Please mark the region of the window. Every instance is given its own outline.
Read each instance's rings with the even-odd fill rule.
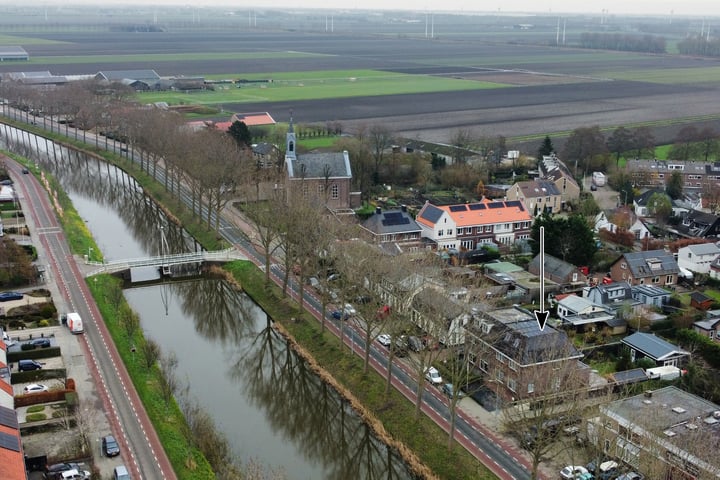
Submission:
[[[659,284],[660,279],[659,281],[659,277],[653,277],[653,283],[657,284],[658,282]]]
[[[504,373],[502,370],[498,370],[496,373],[496,378],[499,383],[503,383],[504,377]]]
[[[627,264],[624,262],[622,262],[621,265],[621,269],[627,269]]]
[[[674,280],[673,275],[667,275],[665,284],[669,285],[674,283]]]
[[[481,234],[483,231],[483,227],[481,226],[476,228],[476,232],[477,234]]]
[[[464,227],[463,229],[462,227],[457,229],[457,235],[459,236],[464,234]]]
[[[534,383],[528,383],[527,390],[528,394],[534,393]]]
[[[497,360],[501,363],[505,363],[505,358],[502,353],[498,352],[496,352],[496,360]]]
[[[489,366],[487,362],[488,361],[482,360],[480,362],[480,369],[485,372],[487,372],[489,367]]]
[[[308,195],[308,186],[305,182],[302,187],[302,191],[303,197],[307,197]]]
[[[447,231],[447,235],[450,236],[454,235],[453,234],[453,230],[452,229],[448,229]]]
[[[513,392],[516,392],[517,385],[515,380],[512,378],[508,378],[507,385],[509,389]]]
[[[493,231],[493,226],[491,225],[485,227],[485,232],[490,233]]]
[[[339,199],[339,187],[337,184],[333,184],[331,187],[331,198],[334,199]]]
[[[517,371],[518,367],[518,365],[516,361],[510,360],[509,363],[510,370]],[[518,338],[514,341],[519,342]],[[516,347],[517,349],[517,346]]]
[[[324,185],[320,184],[318,184],[317,187],[317,192],[320,196],[321,195],[323,194],[325,190]]]
[[[443,230],[441,229],[439,230],[438,231],[437,237],[438,235],[438,237],[442,237],[443,235]]]

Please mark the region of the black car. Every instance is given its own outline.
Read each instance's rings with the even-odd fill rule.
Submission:
[[[49,348],[51,345],[51,341],[46,338],[37,338],[39,339],[34,339],[24,343],[21,349],[24,350],[31,350],[37,348]]]
[[[107,435],[102,438],[102,449],[104,456],[111,457],[119,455],[120,451],[119,446],[115,438],[111,435]]]

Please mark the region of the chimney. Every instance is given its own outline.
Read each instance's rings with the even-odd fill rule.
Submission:
[[[382,210],[381,211],[381,207],[377,206],[375,210],[375,214],[381,214]]]

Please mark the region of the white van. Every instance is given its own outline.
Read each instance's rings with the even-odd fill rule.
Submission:
[[[123,465],[119,465],[114,468],[113,475],[113,480],[131,480],[131,478],[126,467]]]
[[[59,478],[62,480],[90,480],[90,472],[86,471],[80,471],[76,469],[73,469],[62,472],[61,473]]]

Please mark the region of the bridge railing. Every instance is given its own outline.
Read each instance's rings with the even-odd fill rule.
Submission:
[[[97,269],[86,275],[91,276],[102,273],[112,273],[136,267],[151,266],[165,266],[206,261],[227,261],[248,258],[236,249],[231,247],[227,249],[218,251],[205,251],[165,255],[149,257],[129,259],[113,260],[106,262],[86,261],[87,265],[98,267]]]

